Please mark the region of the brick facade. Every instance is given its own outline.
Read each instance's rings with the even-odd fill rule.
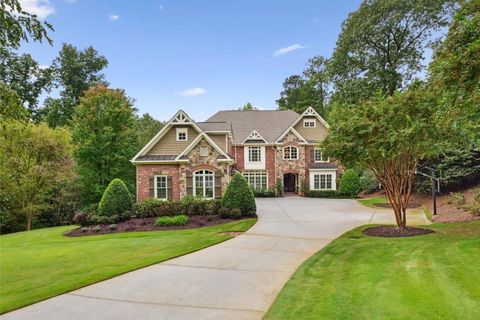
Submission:
[[[179,200],[180,198],[179,170],[179,166],[175,164],[138,164],[136,167],[136,173],[137,177],[136,181],[137,197],[137,201],[142,201],[150,198],[150,178],[156,175],[164,175],[172,177],[172,200]]]

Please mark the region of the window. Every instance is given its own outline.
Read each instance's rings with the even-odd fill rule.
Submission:
[[[268,189],[268,176],[267,172],[243,172],[242,174],[245,178],[251,187],[255,190],[263,190]]]
[[[205,157],[208,155],[208,150],[207,146],[200,146],[200,156]]]
[[[212,171],[205,170],[201,170],[194,173],[194,178],[193,185],[194,189],[193,192],[195,196],[198,196],[211,199],[214,198],[214,175]]]
[[[304,119],[304,128],[315,128],[316,126],[316,120],[314,119]]]
[[[284,157],[282,157],[286,160],[294,160],[298,159],[298,148],[296,147],[290,146],[286,146],[288,147],[284,147],[283,151],[284,153]]]
[[[154,179],[154,197],[156,198],[163,199],[167,199],[167,176],[155,176]]]
[[[316,190],[329,190],[333,189],[332,186],[332,174],[316,174],[314,175],[314,179],[313,188]]]
[[[251,162],[261,162],[261,147],[248,147],[248,161]]]
[[[323,156],[321,149],[315,148],[314,151],[314,162],[328,162],[330,161],[329,158],[324,159]]]
[[[177,141],[187,141],[188,139],[188,129],[186,128],[177,128],[176,131]]]

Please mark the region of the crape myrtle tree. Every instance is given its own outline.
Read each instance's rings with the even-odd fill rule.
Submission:
[[[332,111],[330,119],[331,125],[330,134],[322,144],[325,153],[329,156],[334,157],[347,166],[370,168],[381,183],[386,192],[394,211],[396,222],[399,228],[406,228],[406,210],[412,191],[416,168],[419,161],[427,157],[440,154],[446,143],[450,145],[456,139],[461,140],[460,130],[455,130],[454,120],[444,119],[447,114],[437,111],[434,99],[425,89],[424,85],[414,84],[410,89],[403,93],[396,92],[391,96],[384,96],[378,95],[369,100],[352,105],[346,105],[336,108]]]

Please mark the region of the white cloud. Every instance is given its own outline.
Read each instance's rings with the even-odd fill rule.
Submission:
[[[120,16],[116,14],[110,14],[109,19],[112,21],[116,21],[120,19]]]
[[[45,19],[46,18],[50,15],[56,12],[54,7],[49,0],[20,0],[20,4],[22,8],[22,10],[35,15],[41,20]]]
[[[289,53],[293,51],[305,48],[307,47],[299,44],[295,44],[282,48],[281,48],[273,52],[273,57],[278,57],[285,54]]]
[[[177,95],[188,97],[192,96],[196,96],[205,94],[207,91],[204,89],[200,87],[196,87],[194,88],[188,89],[181,92],[178,92]]]

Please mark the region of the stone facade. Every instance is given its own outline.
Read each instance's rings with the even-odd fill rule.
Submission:
[[[276,151],[276,173],[277,177],[283,178],[286,173],[292,173],[296,175],[297,179],[296,184],[297,188],[296,192],[300,192],[300,185],[305,182],[308,168],[307,163],[308,165],[309,160],[306,156],[306,147],[304,144],[300,144],[300,141],[297,136],[289,132],[283,139],[281,142],[282,144]],[[298,158],[295,160],[284,160],[284,151],[283,149],[288,146],[293,146],[297,148],[298,152]]]

